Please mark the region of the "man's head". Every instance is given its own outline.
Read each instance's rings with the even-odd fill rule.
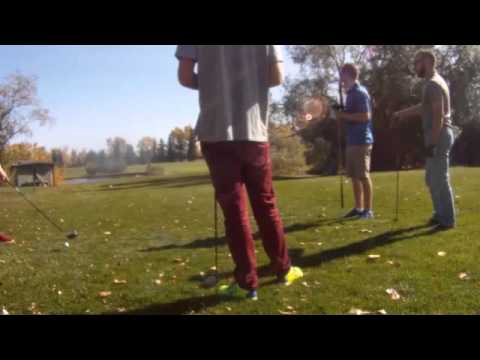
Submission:
[[[348,90],[358,81],[360,73],[358,68],[356,65],[352,64],[348,63],[350,64],[345,64],[342,68],[340,72],[340,80],[345,89]]]
[[[436,66],[436,57],[432,50],[420,50],[416,55],[414,60],[415,72],[419,78],[425,78],[433,74],[435,70]]]

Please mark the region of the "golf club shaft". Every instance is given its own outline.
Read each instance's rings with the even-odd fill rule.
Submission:
[[[64,233],[64,230],[57,224],[52,220],[37,206],[22,192],[9,181],[6,182],[16,191],[17,195],[18,194],[30,205],[40,214],[53,226],[62,233]]]
[[[396,180],[397,184],[396,193],[396,221],[400,220],[399,219],[399,215],[400,197],[400,172],[401,168],[400,159],[400,155],[399,144],[397,144],[396,154],[397,160],[396,158],[397,164],[397,178]]]
[[[342,135],[342,129],[340,123],[338,123],[338,158],[339,156],[338,165],[338,170],[340,174],[340,193],[341,207],[343,210],[345,206],[344,201],[344,190],[343,167],[343,158]],[[339,82],[339,87],[340,105],[343,110],[344,106],[343,89],[341,79]]]
[[[219,239],[218,220],[218,203],[215,195],[214,198],[214,214],[215,242],[215,267],[217,275],[219,271],[218,266],[218,243]]]

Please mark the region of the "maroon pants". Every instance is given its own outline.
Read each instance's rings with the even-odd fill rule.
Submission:
[[[202,143],[202,150],[208,165],[216,194],[216,198],[224,213],[225,221],[226,235],[231,253],[236,266],[235,273],[235,278],[240,287],[249,290],[258,288],[258,278],[256,264],[255,247],[249,220],[247,194],[249,198],[260,232],[264,248],[271,262],[272,269],[277,275],[281,276],[287,273],[291,266],[284,234],[284,229],[277,206],[272,181],[272,172],[269,145],[265,143],[243,142],[222,142],[218,143]]]

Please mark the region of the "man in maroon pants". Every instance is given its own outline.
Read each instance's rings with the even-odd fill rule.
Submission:
[[[178,45],[176,56],[179,60],[179,81],[183,86],[199,91],[200,103],[200,114],[196,129],[196,134],[202,144],[202,150],[209,168],[217,199],[224,213],[226,232],[228,243],[235,265],[235,283],[220,288],[223,295],[236,296],[246,291],[247,298],[257,300],[258,277],[254,241],[249,221],[247,197],[249,198],[260,232],[265,250],[271,261],[271,269],[287,286],[304,276],[300,268],[291,266],[282,223],[279,212],[272,183],[272,170],[268,140],[269,88],[283,84],[283,71],[281,49],[274,45]]]
[[[3,169],[1,165],[0,166],[0,183],[9,181],[9,179],[6,173]],[[8,243],[13,241],[10,237],[5,234],[1,233],[0,234],[0,243]]]

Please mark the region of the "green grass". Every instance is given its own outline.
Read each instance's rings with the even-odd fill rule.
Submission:
[[[205,166],[203,161],[194,161],[196,162],[172,163],[157,163],[153,164],[153,168],[163,168],[166,176],[183,175],[196,175],[201,174],[205,172]],[[66,180],[75,178],[88,177],[84,167],[78,167],[74,168],[66,168],[64,176]],[[124,173],[126,177],[130,174],[136,174],[145,172],[147,167],[146,165],[133,165],[128,167]],[[97,176],[109,176],[106,174],[100,174]]]
[[[275,314],[294,311],[298,314],[347,314],[352,307],[374,312],[383,308],[390,314],[477,314],[480,291],[480,265],[477,259],[479,224],[478,180],[480,169],[455,168],[453,172],[459,211],[458,230],[437,234],[422,226],[432,213],[421,171],[405,172],[401,175],[402,187],[400,221],[394,223],[395,174],[375,173],[377,219],[371,222],[343,222],[336,220],[344,211],[339,207],[338,178],[314,178],[276,181],[276,188],[294,262],[303,267],[306,274],[304,281],[287,288],[272,283],[271,278],[263,278],[259,302],[234,301],[224,302],[215,295],[215,291],[199,288],[199,273],[208,271],[214,262],[212,191],[204,162],[190,164],[165,164],[167,177],[123,178],[93,185],[65,186],[55,189],[24,190],[55,219],[63,219],[66,229],[77,228],[82,236],[66,248],[61,234],[57,233],[12,191],[7,188],[0,188],[0,229],[14,235],[17,244],[0,247],[0,304],[13,314],[31,314],[32,302],[41,314],[102,314],[115,313],[122,308],[133,314]],[[226,246],[220,248],[220,272],[228,279],[233,268]],[[401,301],[392,301],[386,293],[387,288],[395,288],[402,296]],[[258,266],[269,263],[258,241]],[[368,254],[380,254],[382,258],[373,263],[367,261]],[[457,276],[466,271],[471,280],[463,281]],[[102,299],[98,293],[110,290],[111,296]],[[352,198],[347,184],[347,204],[351,204]],[[127,284],[113,284],[114,279],[127,280]],[[438,257],[438,251],[445,251],[448,256]],[[387,261],[395,261],[399,266],[388,265]]]

